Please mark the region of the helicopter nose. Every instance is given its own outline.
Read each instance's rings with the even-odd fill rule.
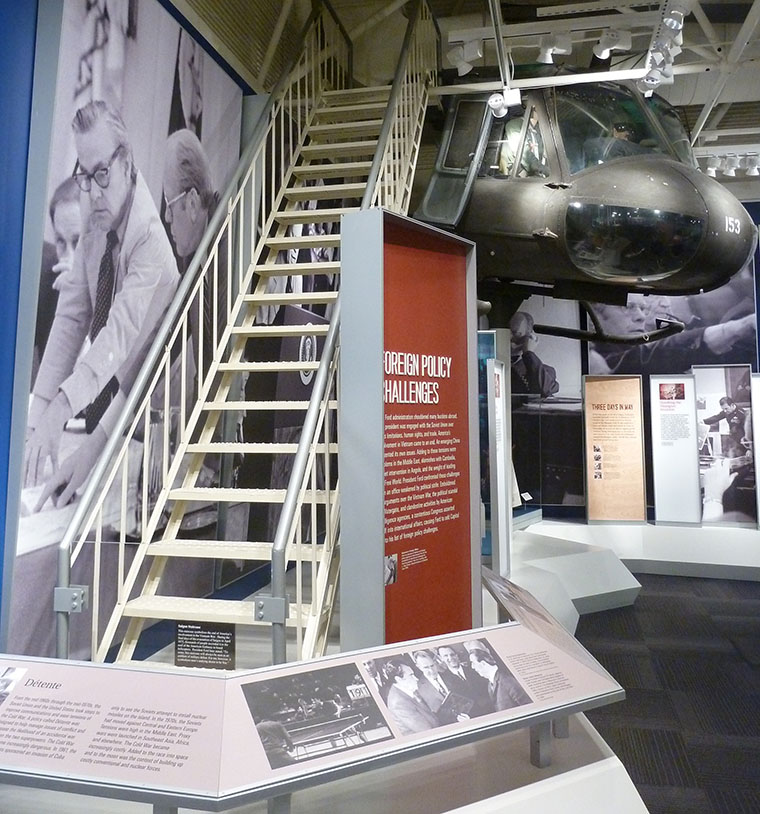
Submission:
[[[719,182],[697,170],[678,166],[678,170],[686,175],[704,201],[708,215],[705,238],[696,260],[706,267],[713,266],[717,269],[724,269],[724,281],[747,264],[755,252],[758,238],[758,229],[745,208],[737,198]],[[715,287],[715,284],[702,286],[706,289]]]
[[[715,288],[743,268],[755,249],[757,231],[744,207],[729,191],[697,170],[661,157],[643,159],[639,157],[601,165],[576,177],[566,211],[566,247],[572,263],[587,275],[607,282],[626,283],[642,291],[652,290],[688,293]]]

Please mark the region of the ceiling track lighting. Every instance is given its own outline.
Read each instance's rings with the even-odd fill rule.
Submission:
[[[536,61],[546,64],[553,64],[553,54],[567,55],[572,52],[572,41],[569,34],[557,34],[542,36],[540,42],[540,51]]]
[[[627,51],[631,49],[632,45],[632,39],[631,32],[615,29],[607,29],[601,35],[598,42],[593,47],[593,53],[598,59],[603,60],[609,59],[613,50]]]
[[[675,57],[682,53],[684,19],[691,13],[694,0],[668,0],[663,7],[661,22],[653,33],[645,63],[647,74],[636,83],[639,90],[646,96],[650,96],[660,84],[673,84],[673,64]]]
[[[728,178],[737,178],[737,170],[742,171],[746,177],[760,177],[760,155],[754,152],[745,154],[730,153],[723,155],[707,155],[703,170],[707,176],[715,178],[719,173]]]
[[[449,61],[456,67],[458,76],[463,76],[469,73],[474,67],[473,63],[483,57],[483,41],[479,39],[468,41],[449,50],[446,55]]]

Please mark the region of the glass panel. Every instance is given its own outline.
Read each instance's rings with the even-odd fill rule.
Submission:
[[[560,131],[571,172],[576,173],[586,168],[627,156],[644,154],[649,155],[662,154],[673,158],[673,152],[656,126],[649,110],[641,105],[633,92],[623,87],[603,84],[599,85],[579,85],[555,89],[556,113]]]
[[[688,134],[678,115],[677,110],[660,97],[653,95],[645,102],[664,130],[673,148],[682,162],[694,167],[698,166],[693,153]]]
[[[677,272],[695,255],[706,227],[704,219],[677,213],[653,209],[573,202],[568,207],[566,217],[568,248],[572,262],[580,269],[598,278],[647,282],[663,279]]]
[[[483,161],[480,168],[480,175],[496,175],[507,176],[515,174],[519,177],[547,177],[548,171],[544,142],[538,121],[538,117],[535,107],[531,109],[526,121],[526,115],[513,116],[508,119],[494,119],[492,125]],[[515,169],[515,160],[518,155],[520,158]]]
[[[443,165],[446,169],[459,170],[465,170],[470,166],[477,148],[483,117],[483,101],[475,101],[459,100],[456,115]]]

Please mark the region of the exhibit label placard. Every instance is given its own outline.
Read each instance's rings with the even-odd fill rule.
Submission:
[[[587,517],[589,522],[646,522],[645,474],[643,436],[642,380],[640,376],[584,376],[584,410]]]
[[[146,668],[0,656],[0,772],[7,782],[34,774],[40,787],[53,786],[63,777],[72,792],[108,787],[108,796],[131,799],[158,791],[193,801],[217,800],[245,794],[260,798],[286,792],[291,785],[313,777],[319,783],[353,766],[358,771],[440,745],[439,749],[533,724],[623,699],[622,687],[560,629],[545,639],[535,626],[513,622],[500,626],[246,672],[214,674],[201,671],[162,671],[159,666]]]
[[[384,396],[385,555],[395,566],[396,581],[386,582],[385,609],[385,641],[391,642],[467,628],[472,625],[470,446],[470,405],[469,378],[472,349],[468,332],[466,247],[440,246],[433,236],[417,231],[411,232],[398,223],[388,222],[384,238],[384,346],[383,350]]]
[[[699,523],[701,519],[701,507],[697,445],[697,426],[694,377],[690,375],[675,375],[659,376],[651,375],[650,380],[650,392],[655,520],[660,523]]]

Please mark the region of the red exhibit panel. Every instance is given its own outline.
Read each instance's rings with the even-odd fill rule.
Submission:
[[[384,248],[384,347],[383,360],[384,418],[385,637],[387,643],[466,629],[472,626],[471,517],[469,428],[466,246],[452,253],[451,243],[442,248],[434,237],[395,223],[386,225]]]

